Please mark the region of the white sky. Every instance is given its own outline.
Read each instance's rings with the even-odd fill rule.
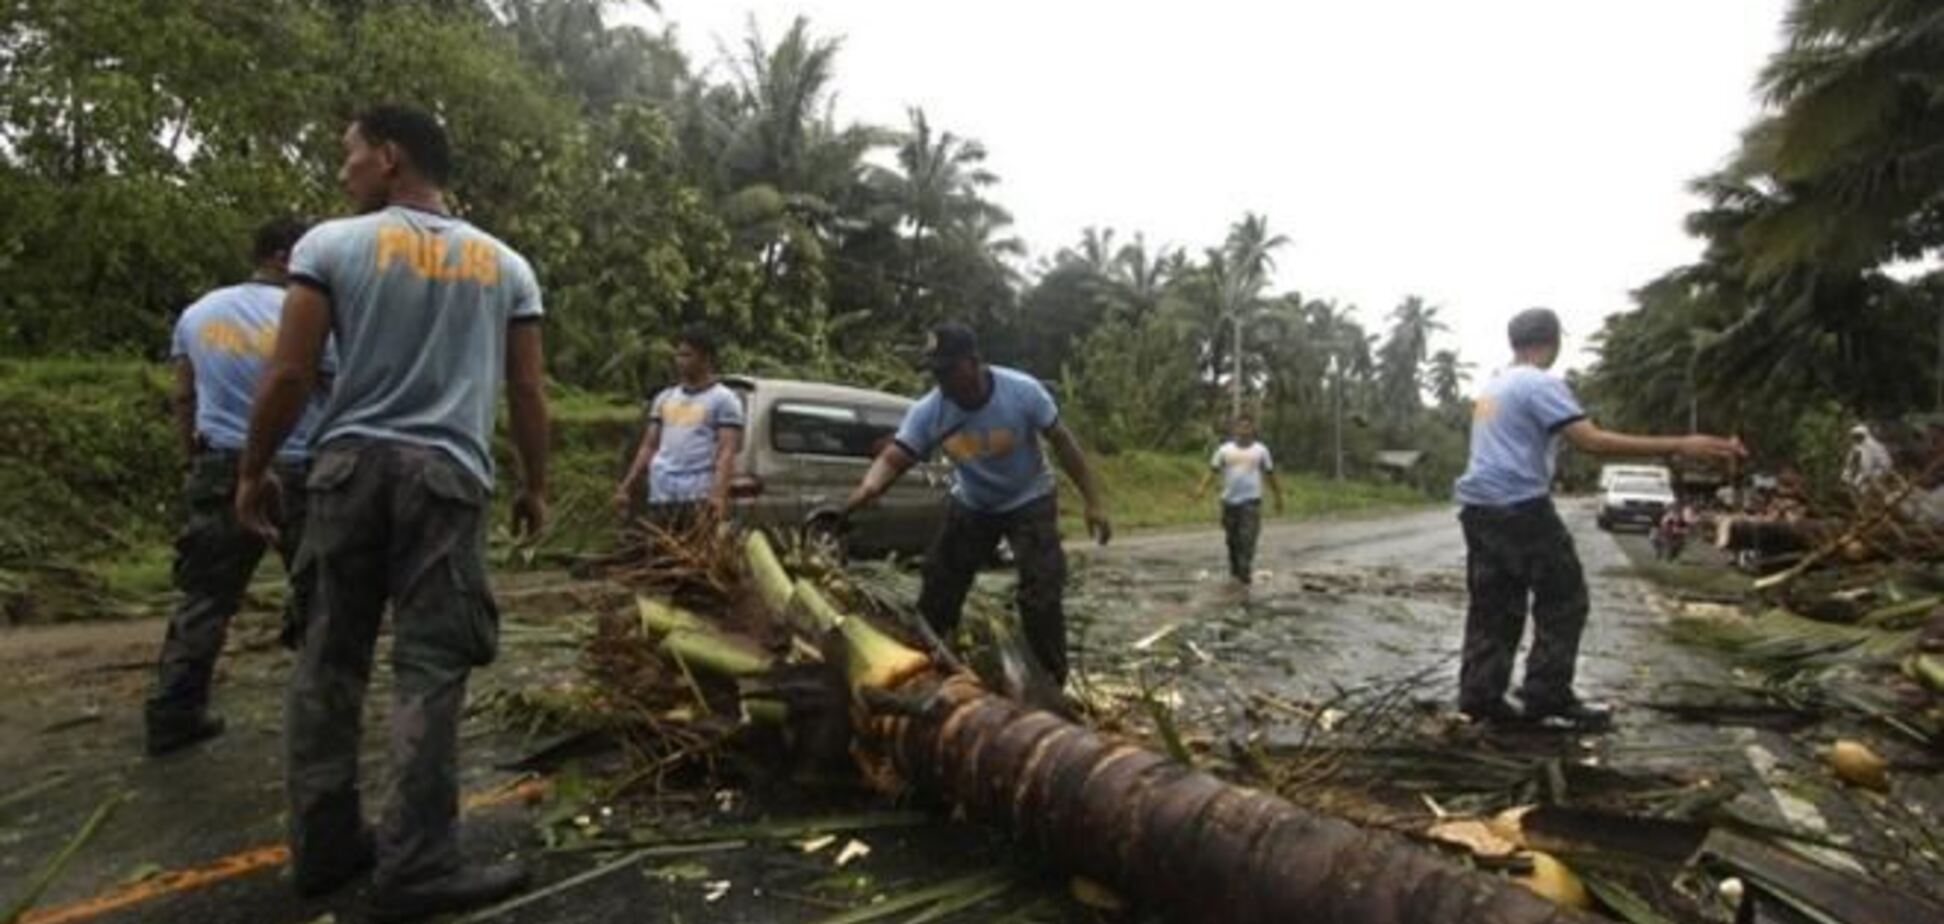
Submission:
[[[739,41],[751,13],[772,42],[800,12],[819,34],[844,36],[837,83],[839,116],[900,127],[907,105],[921,105],[935,126],[984,141],[1001,182],[994,196],[1015,215],[1017,233],[1038,257],[1073,243],[1087,224],[1146,233],[1150,243],[1213,246],[1245,209],[1261,212],[1294,243],[1280,254],[1277,288],[1354,303],[1373,329],[1404,295],[1415,292],[1442,306],[1454,330],[1444,338],[1485,374],[1504,360],[1504,322],[1518,309],[1541,303],[1559,309],[1568,327],[1569,364],[1605,315],[1628,307],[1627,291],[1700,252],[1679,224],[1696,203],[1684,183],[1724,162],[1756,107],[1754,76],[1775,45],[1785,0],[1322,0],[1169,2],[1080,0],[917,2],[913,0],[661,0],[662,16],[637,9],[623,19],[673,23],[699,67]]]

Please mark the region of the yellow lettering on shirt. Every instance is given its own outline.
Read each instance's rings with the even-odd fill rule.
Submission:
[[[217,320],[201,325],[196,334],[199,344],[210,351],[235,356],[250,356],[269,357],[273,352],[278,328],[272,326],[260,329],[247,328],[227,320]]]
[[[702,403],[678,400],[666,402],[661,411],[662,422],[664,426],[696,427],[703,425],[706,414],[706,408]]]
[[[500,271],[497,251],[485,242],[461,239],[455,261],[449,240],[443,236],[418,232],[406,226],[392,225],[377,230],[374,260],[376,270],[382,273],[394,267],[406,269],[421,279],[444,282],[475,282],[485,287],[498,284]]]
[[[963,462],[978,458],[997,458],[1009,454],[1017,447],[1018,441],[1016,434],[1009,428],[996,428],[986,431],[961,431],[943,441],[944,452],[955,461]]]

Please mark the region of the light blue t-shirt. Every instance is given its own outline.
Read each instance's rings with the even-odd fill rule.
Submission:
[[[952,496],[967,508],[988,513],[1010,512],[1050,494],[1054,488],[1053,476],[1046,464],[1039,436],[1059,422],[1056,405],[1046,388],[1034,377],[1004,367],[988,366],[992,388],[985,404],[972,410],[958,406],[934,387],[910,408],[895,437],[895,442],[918,460],[941,448],[956,466]]]
[[[1474,403],[1468,470],[1455,483],[1455,496],[1461,505],[1504,506],[1548,496],[1554,471],[1558,432],[1587,415],[1564,381],[1535,367],[1520,364],[1507,370],[1488,382]]]
[[[458,218],[393,205],[377,212],[318,224],[296,244],[289,264],[293,283],[314,286],[329,296],[340,367],[317,431],[317,445],[352,436],[399,441],[442,449],[490,487],[494,468],[489,447],[504,368],[508,324],[542,317],[540,290],[528,261],[505,244]]]
[[[1245,447],[1232,440],[1223,443],[1216,451],[1211,460],[1211,467],[1223,475],[1222,504],[1236,505],[1261,501],[1264,474],[1274,470],[1273,458],[1267,447],[1258,440]]]
[[[650,504],[690,502],[709,499],[714,482],[716,453],[721,430],[744,428],[745,418],[742,402],[730,388],[718,382],[692,392],[680,384],[661,391],[651,404],[650,421],[660,427],[659,443],[651,465],[647,491]]]
[[[193,371],[196,397],[195,426],[197,434],[213,449],[228,451],[242,451],[247,440],[248,424],[259,380],[274,350],[280,323],[284,287],[259,280],[214,290],[185,309],[174,327],[170,358],[188,361]],[[308,405],[295,428],[276,455],[282,461],[300,461],[309,457],[312,435],[322,407],[321,392]],[[333,363],[328,348],[320,377],[328,379]]]

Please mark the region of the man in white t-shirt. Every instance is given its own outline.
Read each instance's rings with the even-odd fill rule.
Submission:
[[[1283,513],[1283,493],[1276,478],[1272,455],[1266,446],[1258,441],[1253,420],[1244,415],[1235,421],[1231,438],[1220,445],[1212,457],[1210,470],[1197,488],[1196,499],[1204,497],[1218,474],[1222,477],[1221,519],[1227,543],[1230,571],[1235,579],[1244,585],[1252,583],[1253,565],[1261,521],[1260,510],[1265,479],[1273,492],[1277,515]]]

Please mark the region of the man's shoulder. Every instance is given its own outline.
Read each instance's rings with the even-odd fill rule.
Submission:
[[[186,307],[178,318],[178,326],[192,326],[251,305],[266,292],[276,293],[280,302],[281,292],[276,287],[255,283],[238,283],[210,290]]]
[[[1017,388],[1022,387],[1036,389],[1044,389],[1044,385],[1038,378],[1028,373],[1009,367],[989,363],[987,367],[995,381],[1009,387]]]
[[[303,236],[300,242],[308,241],[316,243],[339,241],[374,232],[389,222],[387,212],[380,211],[323,220],[312,226]]]

